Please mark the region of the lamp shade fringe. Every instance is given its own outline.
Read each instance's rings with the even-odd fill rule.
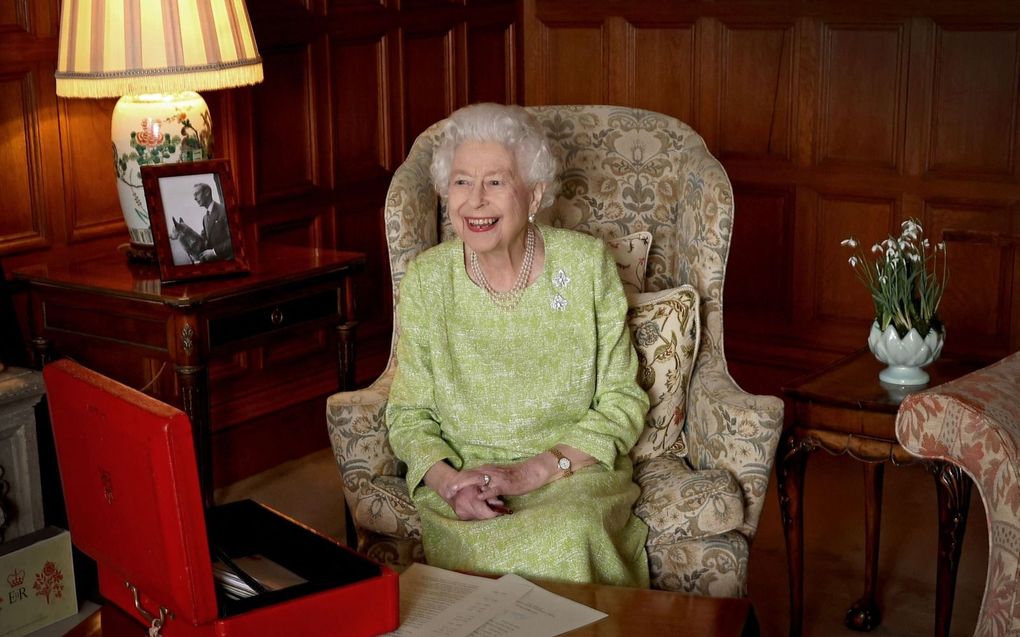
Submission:
[[[212,65],[204,69],[166,69],[141,73],[118,73],[100,74],[78,73],[56,73],[56,93],[63,97],[86,98],[101,98],[150,93],[178,93],[184,91],[201,91],[258,84],[264,80],[261,58],[231,65]]]

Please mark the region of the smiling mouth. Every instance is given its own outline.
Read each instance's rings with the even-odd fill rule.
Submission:
[[[465,220],[469,229],[475,232],[483,232],[493,227],[498,222],[498,218],[492,217],[487,218],[469,218]]]

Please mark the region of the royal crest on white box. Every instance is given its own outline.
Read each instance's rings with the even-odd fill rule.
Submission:
[[[77,613],[78,609],[73,569],[70,533],[54,527],[48,527],[0,545],[0,637],[19,637]]]

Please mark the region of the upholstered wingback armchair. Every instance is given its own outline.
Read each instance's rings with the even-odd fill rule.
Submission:
[[[943,460],[959,467],[971,477],[983,501],[989,532],[989,556],[985,590],[975,634],[980,637],[1020,634],[1020,351],[992,365],[956,380],[910,396],[901,404],[896,423],[896,434],[901,445],[911,453],[923,458]]]
[[[620,238],[638,230],[653,235],[644,283],[645,291],[666,290],[685,283],[693,284],[700,297],[701,341],[688,388],[685,413],[686,458],[679,457],[673,448],[661,449],[656,459],[636,465],[635,478],[643,491],[635,510],[650,526],[647,546],[653,587],[717,596],[745,595],[749,546],[756,532],[782,424],[782,402],[775,397],[751,395],[739,389],[728,373],[723,347],[723,284],[734,219],[732,188],[724,170],[692,128],[673,118],[644,110],[606,106],[551,106],[528,108],[545,127],[561,165],[561,191],[554,205],[539,215],[538,222],[573,229],[606,239]],[[327,411],[330,438],[357,533],[358,549],[384,562],[403,563],[423,559],[419,519],[403,479],[405,467],[392,455],[384,421],[385,402],[397,363],[393,355],[400,328],[395,324],[390,362],[380,378],[364,390],[336,394],[329,399]],[[394,175],[386,199],[385,222],[395,303],[399,303],[399,284],[412,258],[453,234],[430,181],[429,167],[441,122],[422,133]],[[725,494],[735,491],[737,505]]]

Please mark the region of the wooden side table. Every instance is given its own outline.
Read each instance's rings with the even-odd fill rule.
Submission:
[[[84,259],[71,249],[62,260],[15,270],[13,276],[28,283],[33,343],[39,367],[54,355],[69,356],[89,367],[181,407],[192,421],[202,488],[207,505],[212,502],[212,429],[224,426],[213,417],[210,386],[244,395],[219,412],[220,419],[259,418],[289,404],[353,386],[354,302],[352,275],[363,267],[363,254],[290,246],[270,246],[252,250],[248,275],[198,280],[163,286],[155,266],[130,263],[118,252]],[[336,376],[323,382],[318,365],[327,342],[300,337],[325,330],[334,332]],[[210,379],[210,364],[218,364],[219,378]],[[243,385],[258,380],[257,391],[244,391]],[[282,427],[268,435],[287,436]]]
[[[787,550],[790,592],[790,636],[801,635],[803,616],[803,521],[802,503],[804,476],[808,455],[820,448],[834,455],[847,455],[864,463],[866,556],[864,594],[848,610],[845,622],[850,629],[865,631],[875,628],[882,619],[876,600],[876,592],[884,463],[902,466],[920,463],[934,476],[938,500],[939,536],[935,636],[949,634],[957,570],[969,503],[971,482],[959,468],[945,462],[923,461],[907,453],[897,442],[894,429],[896,414],[902,401],[908,394],[938,385],[978,369],[980,365],[942,359],[925,368],[932,378],[927,386],[899,387],[879,382],[878,375],[883,366],[866,348],[782,388],[792,405],[792,422],[781,438],[776,468],[779,498]]]

